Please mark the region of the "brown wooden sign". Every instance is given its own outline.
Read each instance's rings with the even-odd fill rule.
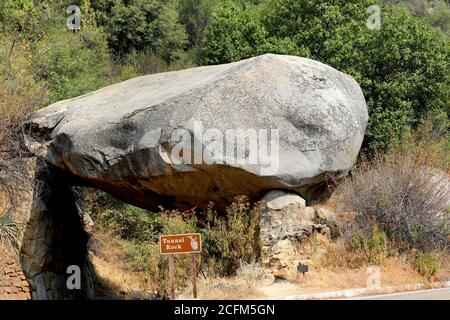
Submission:
[[[169,255],[169,275],[170,297],[173,300],[175,300],[175,283],[174,254],[185,254],[189,253],[192,254],[192,272],[193,290],[193,294],[194,298],[197,298],[196,273],[197,273],[196,260],[196,253],[201,253],[201,235],[197,233],[192,233],[190,234],[166,235],[160,236],[160,253],[163,255]]]
[[[193,233],[191,234],[167,235],[160,236],[160,253],[164,255],[174,254],[191,253],[201,253],[201,235],[198,233]]]

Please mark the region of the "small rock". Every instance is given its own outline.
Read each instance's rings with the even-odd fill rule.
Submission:
[[[5,270],[5,274],[9,274],[14,273],[14,270],[8,267],[6,267]]]
[[[294,278],[297,272],[297,268],[299,255],[297,250],[295,246],[291,240],[286,239],[278,242],[273,246],[271,248],[267,255],[268,260],[265,265],[271,270],[274,277],[289,280],[287,279]]]
[[[14,281],[13,279],[12,286],[18,288],[22,288],[22,281],[18,280],[20,279],[15,279]]]
[[[335,213],[328,209],[324,208],[317,208],[315,211],[315,215],[314,220],[317,224],[321,224],[325,225],[329,227],[330,233],[331,238],[336,238],[340,236],[340,228]]]
[[[294,206],[302,208],[306,207],[306,201],[297,194],[287,193],[283,191],[277,190],[273,190],[268,193],[263,197],[262,201],[264,201],[269,209],[276,210],[280,210],[289,206]]]

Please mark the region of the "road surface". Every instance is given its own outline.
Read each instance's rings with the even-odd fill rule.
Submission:
[[[352,298],[349,300],[446,300],[450,301],[450,288],[446,288],[442,289],[426,290],[421,291],[400,293],[391,294],[383,295],[369,296]]]

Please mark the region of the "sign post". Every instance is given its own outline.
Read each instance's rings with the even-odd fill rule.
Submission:
[[[197,274],[196,267],[196,255],[194,252],[192,255],[192,274],[193,292],[193,296],[196,300],[197,296],[197,292],[196,277],[196,272]]]
[[[169,280],[170,294],[170,298],[171,300],[175,300],[175,276],[174,263],[174,259],[173,255],[171,255],[167,258],[169,258]]]
[[[192,271],[193,293],[194,298],[197,298],[197,294],[196,275],[197,271],[196,262],[196,254],[201,252],[201,235],[197,233],[190,234],[168,235],[160,236],[160,253],[163,255],[169,255],[169,271],[170,293],[170,298],[175,301],[175,283],[174,254],[192,254]]]

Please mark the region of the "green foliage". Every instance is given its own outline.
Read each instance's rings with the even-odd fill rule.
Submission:
[[[269,0],[263,8],[264,12],[263,19],[270,36],[280,38],[290,37],[299,47],[304,47],[310,52],[309,57],[326,62],[327,58],[323,53],[324,46],[328,40],[333,39],[337,30],[351,22],[356,21],[365,26],[368,16],[366,10],[370,5],[375,3],[375,1],[366,0],[350,1],[340,0],[334,1],[318,0],[302,0],[298,1],[292,0]]]
[[[259,203],[252,208],[245,197],[238,197],[231,206],[227,208],[226,217],[221,218],[211,207],[207,212],[207,224],[204,230],[204,254],[209,262],[209,271],[222,276],[234,275],[243,262],[248,263],[254,262],[259,259],[261,250],[259,240],[259,225],[261,210]]]
[[[382,262],[388,255],[388,241],[385,233],[379,230],[377,225],[373,226],[370,234],[366,235],[363,233],[359,233],[354,236],[351,240],[349,247],[351,252],[359,253],[364,256],[364,257],[368,263],[374,263],[378,264]]]
[[[20,231],[20,224],[14,220],[11,214],[0,214],[0,246],[10,252],[16,250],[17,250],[17,246],[18,242],[17,242]]]
[[[204,35],[204,31],[209,22],[211,17],[214,10],[218,5],[222,1],[212,0],[180,0],[179,10],[180,18],[181,23],[185,26],[187,33],[189,37],[189,41],[190,45],[195,47],[200,45],[203,39]]]
[[[184,27],[179,23],[178,18],[177,3],[173,0],[143,0],[119,1],[115,1],[107,20],[105,27],[107,33],[110,46],[116,54],[121,55],[128,53],[133,49],[140,50],[149,50],[161,56],[168,61],[174,61],[180,58],[182,54],[182,50],[187,43],[187,36]]]
[[[418,21],[401,8],[385,7],[382,12],[382,26],[380,30],[371,30],[359,24],[355,21],[339,30],[335,38],[327,41],[324,52],[328,63],[337,68],[354,76],[363,89],[369,109],[369,123],[365,139],[365,146],[371,151],[378,150],[387,151],[395,140],[400,139],[406,127],[411,126],[416,127],[427,113],[444,111],[449,114],[448,102],[450,89],[448,71],[450,64],[448,47],[443,39],[434,31],[423,22]]]
[[[437,6],[426,18],[429,23],[434,27],[438,29],[444,34],[448,37],[450,36],[450,4],[446,3],[443,1],[439,1]]]
[[[102,221],[103,224],[107,224],[110,228],[116,231],[123,239],[134,240],[145,242],[154,242],[158,240],[158,235],[161,229],[161,218],[159,214],[151,213],[141,209],[131,206],[123,206],[123,209],[107,209],[101,213],[101,215],[96,217],[96,221]]]
[[[428,253],[420,253],[417,258],[417,270],[421,275],[426,276],[430,281],[435,276],[436,276],[439,271],[439,266],[437,254],[434,252],[430,252]]]
[[[110,58],[105,35],[100,29],[85,27],[81,31],[74,33],[67,31],[62,33],[57,29],[48,30],[46,38],[34,47],[35,52],[32,64],[32,71],[38,81],[45,84],[48,89],[47,104],[57,101],[74,97],[97,89],[108,84],[108,73],[110,69]]]
[[[120,202],[102,192],[79,188],[77,192],[83,205],[82,210],[90,215],[94,221],[97,228],[101,230],[113,230],[116,235],[127,242],[125,249],[127,258],[136,271],[143,271],[152,282],[159,285],[156,291],[163,292],[168,288],[168,258],[159,253],[159,236],[165,234],[180,234],[198,232],[202,234],[203,247],[201,255],[197,256],[199,272],[213,276],[231,276],[236,274],[242,265],[254,263],[260,259],[259,224],[261,208],[259,204],[252,206],[245,197],[239,197],[227,208],[225,217],[213,210],[212,203],[206,212],[197,213],[193,210],[182,212],[175,210],[164,210],[158,213],[149,212]],[[190,267],[191,259],[190,255],[175,255],[177,285],[183,286],[191,280]]]
[[[386,5],[382,7],[382,29],[371,29],[365,26],[370,14],[365,10],[376,1],[364,0],[352,1],[270,0],[259,6],[248,6],[243,8],[229,2],[221,8],[217,9],[206,31],[203,49],[203,62],[207,64],[230,62],[268,52],[301,55],[321,61],[353,76],[363,89],[367,102],[370,116],[364,146],[367,151],[388,150],[393,143],[401,138],[408,127],[416,127],[427,113],[432,112],[449,114],[449,100],[450,84],[448,74],[450,59],[448,43],[432,28],[425,22],[411,16],[404,7]]]
[[[36,8],[33,0],[17,0],[13,1],[2,1],[0,4],[0,21],[4,32],[15,32],[24,33],[32,31],[33,27],[36,23]]]
[[[205,45],[203,49],[204,63],[209,64],[214,64],[226,62],[233,62],[259,54],[257,49],[266,43],[267,33],[263,26],[257,17],[257,13],[253,6],[244,8],[228,0],[221,8],[214,12],[212,24],[206,31],[204,41]]]
[[[159,56],[151,52],[147,51],[133,51],[125,57],[123,65],[127,67],[132,68],[137,75],[144,75],[165,72],[173,71],[181,69],[185,67],[190,62],[186,61],[182,64],[177,62],[170,63],[165,60]]]
[[[269,52],[273,53],[305,56],[309,54],[307,49],[303,46],[298,46],[289,36],[276,37],[270,36],[263,23],[261,17],[264,13],[259,6],[250,4],[246,6],[240,5],[233,1],[226,1],[224,5],[215,10],[209,26],[205,31],[203,46],[201,53],[202,57],[202,63],[207,64],[215,64],[232,62]]]

